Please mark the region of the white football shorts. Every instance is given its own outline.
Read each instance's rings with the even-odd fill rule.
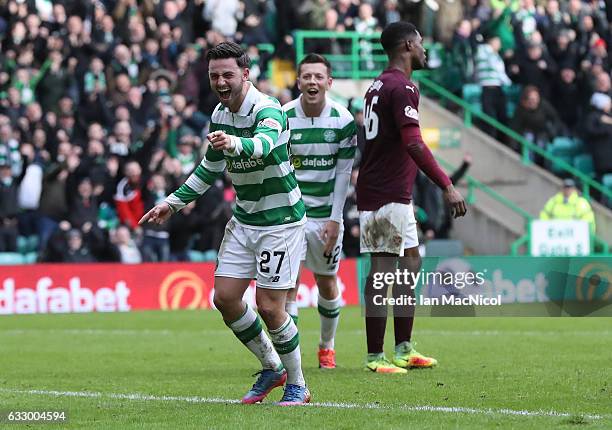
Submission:
[[[412,203],[406,204],[393,202],[385,205],[374,211],[360,211],[359,215],[360,227],[360,249],[362,253],[389,253],[404,256],[404,249],[418,247],[418,241],[417,224],[414,213]]]
[[[321,235],[327,220],[313,218],[309,218],[305,227],[305,240],[302,247],[301,256],[301,261],[305,261],[305,266],[315,274],[324,275],[334,275],[338,272],[340,258],[342,250],[342,244],[344,229],[343,223],[340,223],[339,234],[333,249],[328,255],[324,253],[325,243]]]
[[[224,237],[221,244],[217,259],[217,267],[214,275],[242,279],[256,279],[257,287],[273,289],[289,289],[295,286],[299,272],[301,251],[304,240],[304,225],[279,226],[273,229],[254,229],[238,222],[233,217],[226,225]]]

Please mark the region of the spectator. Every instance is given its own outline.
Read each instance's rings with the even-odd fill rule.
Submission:
[[[583,197],[578,194],[574,180],[570,179],[564,179],[562,190],[548,200],[540,214],[540,219],[545,220],[577,220],[586,221],[589,225],[591,233],[595,234],[595,220],[593,211],[588,201]]]
[[[91,181],[89,177],[85,177],[81,179],[75,192],[71,192],[69,196],[73,196],[70,200],[70,209],[68,217],[68,221],[76,228],[81,229],[85,224],[96,225],[99,209],[99,204],[97,196],[94,193],[94,189]]]
[[[593,157],[595,170],[598,178],[600,178],[605,174],[612,173],[612,100],[607,94],[595,93],[592,98],[591,103],[593,108],[586,118],[585,125],[587,148]]]
[[[578,50],[576,43],[572,41],[570,31],[566,30],[561,30],[554,40],[554,42],[549,43],[551,56],[556,63],[561,67],[568,68],[573,70],[577,69],[579,57]],[[550,0],[553,1],[557,0]]]
[[[502,88],[505,84],[510,86],[511,82],[505,71],[505,66],[503,60],[499,54],[501,43],[499,37],[490,37],[485,44],[480,44],[477,49],[475,63],[476,61],[476,81],[482,88],[482,108],[483,112],[489,115],[501,123],[506,123],[507,114],[506,111],[506,98]],[[489,135],[497,136],[497,133],[493,127],[487,125],[482,127]]]
[[[462,85],[470,81],[474,74],[474,55],[476,51],[476,43],[475,36],[472,31],[472,24],[468,19],[464,19],[459,22],[452,39],[451,52],[452,66],[456,68],[456,71],[453,71],[458,78],[450,82],[457,87],[451,88],[457,92],[461,90]]]
[[[416,206],[422,210],[426,216],[425,221],[421,223],[421,229],[425,234],[426,240],[437,239],[448,239],[452,225],[452,214],[449,207],[445,204],[442,190],[437,186],[423,174],[419,172],[415,185],[413,196],[413,200]],[[465,154],[461,165],[450,177],[452,183],[457,184],[466,173],[472,163],[472,158],[470,154]]]
[[[235,34],[238,24],[237,17],[240,11],[240,3],[236,0],[207,0],[203,12],[203,17],[207,22],[211,23],[212,29],[227,37],[231,37]]]
[[[517,57],[510,67],[511,75],[520,83],[526,85],[533,85],[539,89],[541,97],[551,101],[551,85],[557,72],[557,67],[555,61],[544,51],[544,47],[541,43],[535,42],[530,42],[527,47],[527,53]]]
[[[358,15],[359,11],[357,6],[350,0],[338,0],[335,6],[338,17],[338,31],[351,31],[354,27],[354,23],[355,19]]]
[[[24,174],[18,192],[18,207],[20,211],[18,217],[20,234],[26,236],[38,234],[38,228],[40,215],[38,211],[39,207],[44,173],[43,168],[44,162],[39,155],[37,158],[31,145],[22,145],[21,152],[28,161],[28,166],[24,168]]]
[[[18,206],[17,196],[19,181],[12,176],[11,167],[6,158],[0,158],[0,252],[17,252],[18,221],[17,220],[17,210]]]
[[[158,262],[169,261],[170,253],[170,247],[168,225],[163,225],[148,223],[143,227],[143,236],[142,251],[145,261]],[[145,201],[145,212],[149,210],[164,200],[167,194],[167,189],[165,177],[159,174],[154,174],[147,185],[147,189]]]
[[[118,250],[120,255],[120,262],[126,264],[137,264],[143,261],[141,252],[132,236],[129,228],[123,225],[118,227],[112,236],[111,240]]]
[[[532,143],[545,150],[546,144],[561,132],[561,123],[557,113],[550,103],[540,97],[540,93],[537,87],[529,85],[525,87],[521,95],[520,102],[514,114],[511,124],[512,128]],[[539,155],[535,155],[531,152],[530,157],[536,161],[538,165],[543,165],[543,158]]]
[[[576,103],[581,99],[581,86],[577,80],[576,71],[570,67],[561,69],[560,73],[557,75],[553,84],[553,93],[556,95],[552,99],[554,107],[559,114],[560,120],[571,130],[577,125],[580,109],[580,103]]]
[[[202,228],[202,224],[199,211],[195,210],[196,206],[196,202],[192,202],[170,219],[169,231],[170,237],[170,245],[171,261],[189,261],[188,251],[194,244],[194,231],[200,231]]]
[[[124,224],[133,230],[138,228],[138,222],[144,214],[144,203],[142,193],[142,169],[138,162],[134,161],[128,161],[124,168],[124,176],[117,185],[115,196],[115,203],[119,217],[120,222]]]
[[[83,235],[81,231],[77,229],[71,229],[65,234],[66,245],[61,256],[61,262],[68,263],[84,263],[95,262],[95,258],[92,254],[88,245],[83,239]]]

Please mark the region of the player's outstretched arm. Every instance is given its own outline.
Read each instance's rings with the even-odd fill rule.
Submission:
[[[149,222],[156,224],[162,224],[168,220],[174,211],[172,209],[168,203],[163,202],[153,207],[151,210],[150,210],[139,220],[138,224],[142,225]]]
[[[207,136],[213,148],[218,151],[226,151],[232,154],[240,155],[241,154],[254,159],[261,158],[266,158],[274,148],[287,142],[280,136],[286,128],[286,117],[284,112],[278,107],[267,107],[260,110],[256,116],[257,125],[252,138],[241,137],[230,135],[221,130],[213,131]]]
[[[165,202],[173,212],[179,211],[187,205],[198,198],[206,192],[223,173],[226,167],[226,162],[222,151],[216,151],[209,146],[201,162],[194,171],[180,187],[170,195],[166,197]]]

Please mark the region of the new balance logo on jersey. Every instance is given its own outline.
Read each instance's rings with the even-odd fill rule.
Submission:
[[[261,159],[247,159],[243,160],[234,160],[228,164],[228,169],[230,172],[234,172],[242,170],[245,170],[253,168],[264,165],[264,161]]]
[[[291,139],[294,140],[301,140],[302,136],[302,133],[295,133],[291,135]]]
[[[418,111],[411,106],[406,106],[404,112],[406,116],[406,117],[418,120],[419,116],[418,115]]]

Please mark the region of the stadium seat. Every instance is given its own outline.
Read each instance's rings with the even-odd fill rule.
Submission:
[[[586,153],[587,151],[586,147],[584,143],[581,139],[577,138],[572,139],[574,140],[576,147],[576,148],[579,153]]]
[[[188,253],[190,261],[195,262],[211,262],[216,260],[217,256],[217,250],[208,250],[204,252],[199,251],[195,250],[189,250]]]
[[[24,263],[27,264],[32,264],[37,262],[38,254],[37,252],[27,252],[23,257]]]
[[[192,262],[201,262],[205,261],[203,252],[195,250],[190,250],[188,251],[189,259]]]
[[[17,251],[22,254],[26,254],[32,252],[36,250],[38,246],[38,236],[34,235],[30,236],[18,236],[17,241]]]
[[[612,173],[609,173],[602,176],[602,182],[603,186],[611,190],[612,190]],[[612,208],[612,199],[606,198],[605,197],[603,203],[607,206],[611,208]]]
[[[214,250],[209,250],[204,252],[204,256],[205,260],[203,261],[207,261],[211,262],[216,260],[217,258],[217,251],[213,249]]]
[[[509,101],[507,101],[506,104],[506,108],[507,116],[508,118],[512,118],[516,109],[516,103]]]
[[[28,237],[24,236],[18,236],[17,239],[17,252],[24,254],[28,252],[29,250],[29,242]]]
[[[581,142],[577,140],[567,137],[556,137],[553,141],[549,148],[553,155],[558,156],[568,156],[572,157],[578,155],[581,151]]]
[[[548,145],[547,149],[549,153],[558,159],[562,160],[571,165],[573,165],[574,157],[580,154],[581,142],[577,140],[567,137],[557,137]],[[558,174],[563,174],[565,170],[555,163],[550,163],[549,167],[552,172]]]
[[[573,158],[573,166],[581,172],[591,177],[595,177],[595,172],[594,168],[593,159],[591,155],[587,153],[583,153]]]
[[[20,253],[4,252],[5,253],[0,253],[0,265],[20,265],[25,263],[24,258]]]
[[[503,86],[502,89],[506,97],[507,101],[508,102],[512,103],[515,105],[519,102],[522,89],[521,85],[512,84],[514,85]]]
[[[462,95],[464,100],[470,104],[479,103],[481,102],[481,98],[482,90],[481,86],[476,84],[465,84],[462,89]]]
[[[464,246],[462,242],[458,240],[438,239],[434,239],[436,240],[431,240],[426,243],[426,256],[431,257],[453,257],[462,256],[464,253]]]

